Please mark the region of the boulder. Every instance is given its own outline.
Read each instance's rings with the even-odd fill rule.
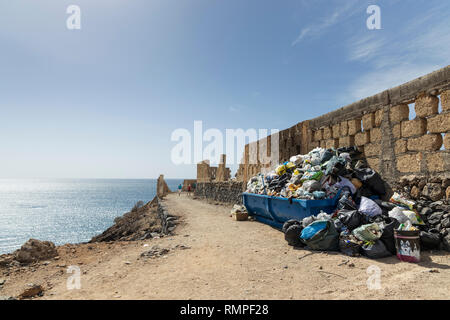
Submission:
[[[24,263],[30,263],[42,260],[46,260],[57,256],[58,254],[54,243],[47,241],[42,241],[34,239],[29,239],[22,247],[14,252],[14,259],[19,262]]]
[[[444,212],[436,212],[432,214],[428,217],[428,222],[433,225],[434,225],[438,224],[441,220],[444,214]]]
[[[42,295],[43,291],[42,285],[30,284],[29,283],[28,288],[27,288],[19,295],[19,299],[21,299],[30,298],[38,295]]]
[[[422,195],[428,198],[433,201],[437,201],[443,198],[444,197],[444,193],[442,189],[441,184],[435,183],[427,183],[424,187],[422,191]]]
[[[447,234],[447,235],[443,237],[442,241],[442,245],[443,249],[450,252],[450,234]]]

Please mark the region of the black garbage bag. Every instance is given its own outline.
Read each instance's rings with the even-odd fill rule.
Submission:
[[[284,233],[286,233],[287,229],[291,226],[294,225],[298,224],[296,225],[300,225],[302,224],[301,221],[295,220],[296,219],[291,219],[287,221],[283,224],[282,231]]]
[[[361,245],[358,243],[354,242],[344,237],[339,239],[339,248],[342,253],[348,256],[355,257],[359,256],[361,251]]]
[[[289,243],[287,244],[293,246],[298,247],[303,247],[306,245],[301,241],[300,236],[303,229],[302,225],[297,224],[293,224],[288,228],[287,229],[285,233],[285,240]]]
[[[380,199],[376,199],[372,201],[374,201],[378,204],[381,209],[382,209],[383,215],[387,216],[389,211],[390,211],[396,207],[396,206],[394,203],[383,201]]]
[[[435,229],[431,229],[427,232],[423,231],[420,232],[420,236],[421,248],[423,248],[427,250],[435,249],[439,248],[439,247],[441,240],[441,236],[439,230]]]
[[[395,256],[396,252],[395,242],[394,235],[394,229],[398,228],[400,224],[396,219],[389,217],[384,217],[384,227],[382,230],[382,234],[380,238],[380,239],[383,243],[388,251]]]
[[[363,254],[369,258],[374,259],[378,259],[390,256],[392,255],[387,249],[382,241],[378,240],[373,243],[369,243],[362,245],[361,250]]]
[[[346,163],[345,159],[340,157],[333,156],[329,161],[326,167],[325,174],[325,175],[344,176],[347,174]]]
[[[280,192],[284,187],[288,181],[291,177],[291,174],[287,172],[281,176],[272,180],[269,184],[268,187],[269,190],[273,190],[277,192]]]
[[[351,146],[353,147],[342,147],[337,149],[338,154],[344,153],[348,153],[350,156],[352,158],[356,156],[361,154],[362,152],[355,146]]]
[[[329,149],[327,149],[323,154],[320,160],[321,164],[322,164],[331,159],[334,155],[334,153]]]
[[[361,197],[365,197],[370,198],[374,195],[374,193],[370,187],[365,184],[363,184],[363,186],[358,189],[354,196],[356,201],[357,200],[360,201]]]
[[[344,210],[339,210],[337,216],[338,218],[347,229],[351,231],[355,229],[361,225],[364,224],[364,220],[365,218],[356,210],[350,210],[342,209]]]
[[[356,210],[357,208],[356,204],[355,203],[352,198],[350,189],[348,187],[344,187],[339,197],[338,204],[337,206],[338,210]]]
[[[384,182],[381,177],[377,172],[370,168],[362,168],[358,169],[354,168],[354,173],[356,177],[357,178],[366,185],[375,193],[379,195],[384,195],[386,192],[385,186]]]

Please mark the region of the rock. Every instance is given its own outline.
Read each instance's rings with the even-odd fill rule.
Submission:
[[[422,195],[428,198],[433,201],[437,201],[443,198],[444,197],[444,193],[442,189],[441,184],[435,183],[427,183],[423,189],[422,191]]]
[[[437,201],[430,203],[429,206],[431,209],[436,210],[436,209],[444,204],[443,201]]]
[[[441,227],[444,228],[450,228],[450,218],[448,217],[447,217],[441,221]]]
[[[0,286],[4,285],[6,282],[6,280],[4,279],[0,279]]]
[[[428,216],[432,214],[433,210],[429,207],[425,207],[421,210],[420,215],[423,216]]]
[[[410,195],[413,199],[418,199],[420,196],[420,190],[417,186],[414,186],[411,188]]]
[[[433,225],[434,225],[438,224],[441,220],[443,215],[444,215],[444,212],[440,211],[439,211],[432,214],[428,217],[428,222]]]
[[[19,249],[14,252],[14,259],[19,262],[24,263],[30,263],[42,260],[46,260],[54,257],[58,255],[55,245],[51,242],[47,241],[42,241],[34,239],[30,239]]]
[[[450,252],[450,234],[449,234],[445,236],[442,240],[443,249]]]
[[[450,230],[449,228],[445,229],[441,229],[440,233],[441,237],[444,237],[448,235]]]
[[[43,293],[43,289],[41,285],[31,284],[29,284],[29,287],[24,290],[19,296],[20,299],[30,298],[41,294]]]
[[[17,300],[13,297],[9,296],[0,296],[0,301],[3,300]]]
[[[446,188],[446,200],[449,201],[450,201],[450,186]]]

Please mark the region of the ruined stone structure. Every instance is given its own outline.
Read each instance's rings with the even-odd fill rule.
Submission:
[[[209,160],[204,160],[197,164],[197,183],[208,182],[213,182],[211,181],[222,182],[230,180],[231,173],[230,168],[226,168],[226,155],[221,155],[220,162],[218,167],[211,167]]]
[[[159,178],[157,180],[157,196],[161,198],[162,198],[169,193],[171,193],[171,191],[168,186],[164,179],[164,175],[161,174]]]

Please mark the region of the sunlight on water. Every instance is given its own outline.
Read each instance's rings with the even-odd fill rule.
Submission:
[[[136,202],[140,200],[148,202],[156,195],[156,180],[152,179],[144,180],[82,179],[0,179],[0,254],[10,252],[18,248],[29,238],[52,241],[57,245],[68,243],[75,243],[88,241],[95,235],[100,233],[113,224],[114,218],[122,215],[130,210]],[[174,191],[182,180],[174,179],[165,179],[170,189]]]

